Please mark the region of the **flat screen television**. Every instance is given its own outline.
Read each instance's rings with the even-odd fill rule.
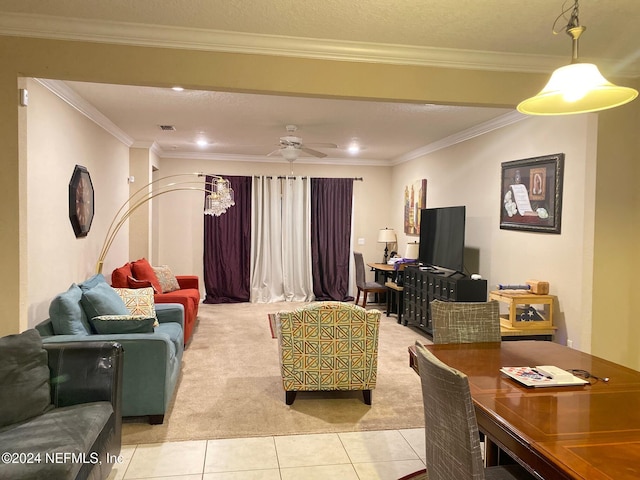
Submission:
[[[466,206],[461,206],[421,209],[419,261],[423,265],[463,272],[464,268],[464,255]]]

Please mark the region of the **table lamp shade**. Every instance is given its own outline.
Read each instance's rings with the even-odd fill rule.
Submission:
[[[418,258],[419,254],[419,243],[415,242],[414,243],[410,243],[406,245],[405,253],[404,254],[404,258],[414,260]]]
[[[396,241],[396,234],[394,230],[386,228],[384,229],[379,230],[378,238],[378,242],[381,243],[392,243]]]

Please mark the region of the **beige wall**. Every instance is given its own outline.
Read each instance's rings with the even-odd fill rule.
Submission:
[[[467,207],[465,264],[470,273],[480,273],[488,282],[489,291],[499,283],[523,284],[528,278],[550,281],[551,294],[559,296],[554,321],[559,328],[556,340],[564,344],[567,338],[573,340],[574,347],[586,351],[590,350],[591,326],[590,298],[595,181],[587,173],[595,169],[595,152],[591,144],[597,133],[597,115],[583,115],[564,117],[530,118],[430,154],[394,168],[391,201],[397,207],[392,211],[393,227],[402,232],[402,206],[404,186],[420,178],[427,178],[427,207],[462,205]],[[533,157],[565,152],[565,162],[561,235],[505,230],[499,229],[501,162]],[[402,236],[402,245],[415,238]],[[581,282],[586,282],[586,291],[581,288]]]
[[[640,190],[638,183],[640,172],[640,137],[637,132],[640,121],[640,103],[637,99],[634,103],[600,114],[597,151],[598,158],[597,173],[595,228],[595,250],[593,300],[593,353],[640,370],[640,323],[638,319],[638,301],[637,280],[640,266]],[[636,82],[635,88],[639,88],[640,82]]]
[[[32,326],[48,317],[48,307],[52,298],[75,282],[80,282],[94,273],[99,250],[114,212],[127,198],[128,148],[93,122],[64,102],[36,81],[30,79],[27,84],[29,95],[29,102],[26,126],[27,134],[27,202],[28,326]],[[91,175],[95,199],[95,213],[91,229],[85,238],[76,238],[69,219],[68,186],[76,164],[85,166]],[[112,258],[120,259],[128,257],[128,230],[126,226],[112,248]],[[108,262],[104,271],[112,271],[113,265]]]
[[[3,306],[3,318],[0,322],[0,335],[20,331],[27,325],[28,284],[26,140],[20,135],[19,120],[26,112],[18,104],[18,86],[21,76],[159,86],[183,85],[188,88],[393,100],[433,103],[499,106],[513,106],[520,100],[539,90],[547,75],[480,71],[293,58],[76,42],[14,37],[0,37],[0,56],[3,60],[0,79],[0,142],[4,146],[3,171],[0,177],[0,259],[4,272],[0,285],[0,302]],[[637,333],[633,328],[635,302],[632,277],[639,262],[637,248],[631,241],[615,241],[627,235],[636,236],[640,224],[637,193],[612,212],[613,198],[618,198],[621,190],[638,190],[633,181],[637,176],[636,165],[639,157],[638,135],[633,129],[637,124],[640,102],[636,101],[621,112],[601,113],[597,142],[597,171],[604,179],[597,178],[594,253],[594,274],[597,282],[605,282],[613,276],[625,291],[613,300],[610,288],[596,288],[592,291],[594,332],[601,331],[603,343],[598,345],[598,354],[640,368]],[[633,267],[615,271],[610,266],[612,257],[615,263],[629,262]],[[621,180],[617,182],[607,176],[616,174]],[[177,64],[181,68],[166,68]],[[626,223],[617,219],[623,215]]]
[[[136,208],[131,215],[129,225],[129,252],[132,258],[152,258],[152,237],[153,201],[140,204],[137,208],[132,205],[131,208]],[[141,199],[145,198],[151,191],[152,186],[148,184],[152,181],[152,153],[149,148],[130,148],[129,171],[129,175],[133,177],[134,182],[129,185],[129,194]]]

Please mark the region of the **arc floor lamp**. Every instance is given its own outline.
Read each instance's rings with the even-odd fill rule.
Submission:
[[[171,175],[157,179],[145,185],[132,194],[123,204],[116,213],[107,231],[96,266],[96,272],[101,274],[105,258],[118,232],[133,213],[144,204],[157,197],[171,192],[182,191],[201,191],[206,193],[204,209],[204,214],[218,216],[226,212],[228,208],[235,205],[234,192],[228,180],[220,176],[198,172],[199,173],[187,173]]]

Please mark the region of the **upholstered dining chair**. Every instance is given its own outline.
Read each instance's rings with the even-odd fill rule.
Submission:
[[[430,303],[433,334],[433,342],[437,344],[452,343],[501,342],[499,303],[494,300],[487,302],[447,302],[434,300]]]
[[[358,305],[361,292],[362,292],[364,297],[362,307],[366,308],[367,298],[369,293],[384,293],[388,290],[385,286],[377,282],[366,282],[366,269],[362,253],[358,252],[354,252],[357,293],[355,304]]]
[[[422,387],[425,419],[426,470],[403,478],[410,478],[414,480],[501,480],[522,479],[533,480],[534,477],[518,464],[484,468],[476,418],[467,376],[463,373],[443,363],[420,343],[416,341],[416,352]]]
[[[377,310],[367,310],[356,305],[338,302],[316,302],[290,312],[280,312],[276,314],[276,326],[280,355],[283,386],[286,393],[285,400],[287,405],[293,404],[297,391],[363,390],[364,403],[371,406],[371,390],[375,388],[377,376],[378,336],[381,312]]]

